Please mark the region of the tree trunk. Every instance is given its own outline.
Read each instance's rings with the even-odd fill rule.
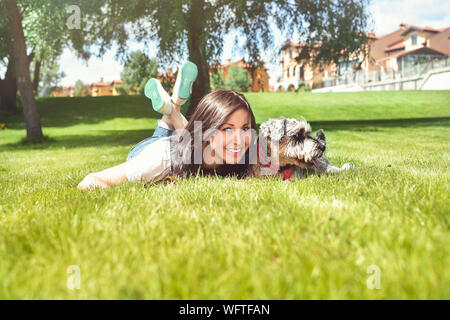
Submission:
[[[15,64],[12,55],[9,58],[9,60],[4,80],[0,80],[0,109],[13,113],[17,113],[20,111],[17,109],[16,100],[17,86],[15,74]]]
[[[34,98],[32,83],[31,81],[29,67],[29,59],[26,52],[26,46],[24,33],[22,25],[22,17],[16,2],[13,0],[5,0],[4,2],[6,7],[13,44],[13,52],[14,56],[17,81],[17,85],[21,95],[21,99],[27,131],[27,137],[38,138],[43,138],[40,120],[37,108],[37,104]]]
[[[40,77],[41,61],[38,59],[36,59],[35,62],[34,70],[33,85],[33,91],[35,95],[37,95],[38,85],[39,85]]]
[[[206,54],[206,41],[207,37],[205,29],[206,20],[204,8],[204,0],[192,0],[187,22],[188,34],[188,40],[189,60],[197,65],[198,71],[198,77],[194,84],[189,108],[186,115],[188,119],[195,109],[201,98],[211,90],[210,86],[209,67]]]

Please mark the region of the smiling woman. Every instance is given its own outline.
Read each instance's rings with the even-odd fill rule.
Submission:
[[[222,134],[217,135],[216,139],[213,139],[212,146],[219,151],[217,155],[224,163],[237,163],[248,149],[250,142],[250,131],[251,125],[249,122],[249,117],[248,112],[244,109],[239,109],[232,113],[228,120],[219,129]],[[219,147],[223,144],[223,148]]]
[[[254,142],[256,135],[256,122],[252,111],[245,97],[233,91],[225,90],[217,90],[205,96],[199,103],[185,129],[189,139],[184,139],[180,143],[180,134],[176,138],[177,144],[174,156],[174,175],[178,176],[200,172],[209,173],[213,172],[222,176],[235,174],[241,178],[249,173],[250,167],[249,145]],[[199,163],[200,156],[198,147],[196,143],[198,135],[202,137],[202,143],[201,147],[203,161]]]
[[[254,142],[256,135],[256,122],[252,111],[245,97],[233,91],[225,90],[218,90],[207,95],[200,101],[185,128],[183,128],[184,121],[173,121],[171,126],[167,123],[170,119],[174,120],[182,117],[177,105],[173,106],[172,114],[164,116],[167,121],[160,120],[153,136],[136,145],[130,153],[126,162],[108,169],[87,175],[78,185],[79,189],[89,189],[95,187],[103,188],[128,181],[137,182],[159,181],[169,176],[183,177],[197,174],[245,177],[250,173],[249,146]],[[163,90],[160,86],[155,86],[159,91]]]

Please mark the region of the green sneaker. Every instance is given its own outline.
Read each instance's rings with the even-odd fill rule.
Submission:
[[[146,84],[144,90],[145,96],[151,99],[153,108],[156,111],[163,114],[170,115],[172,111],[172,106],[171,99],[169,95],[162,86],[160,82],[156,78],[151,78]]]
[[[198,73],[197,66],[193,63],[188,61],[183,64],[179,70],[173,91],[172,98],[173,102],[178,105],[182,105],[189,97],[192,92],[192,86],[197,77]]]

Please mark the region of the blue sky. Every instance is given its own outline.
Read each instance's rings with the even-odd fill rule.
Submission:
[[[446,0],[373,0],[369,10],[373,17],[374,23],[373,31],[378,35],[384,34],[394,31],[398,26],[402,22],[413,25],[424,26],[428,26],[439,28],[450,26],[450,1]],[[67,49],[65,49],[60,59],[60,66],[67,76],[63,79],[61,84],[65,86],[73,84],[79,79],[86,83],[90,83],[99,80],[102,76],[106,82],[120,78],[120,73],[122,70],[122,65],[114,59],[115,52],[109,51],[101,58],[91,58],[87,63],[77,58]],[[235,35],[229,35],[225,39],[222,57],[222,63],[227,59],[234,61],[242,58],[233,48],[233,43]],[[281,66],[275,62],[274,64],[270,63],[265,63],[269,70],[270,83],[273,84],[281,72]],[[130,42],[130,50],[143,49],[143,46],[138,43]],[[156,47],[151,47],[148,53],[155,52]],[[269,61],[269,53],[265,53],[265,61]],[[277,37],[280,44],[285,40],[281,37]]]

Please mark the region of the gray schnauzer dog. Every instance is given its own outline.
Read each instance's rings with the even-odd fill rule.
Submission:
[[[311,137],[311,128],[305,119],[299,120],[281,117],[277,119],[270,119],[260,125],[260,133],[257,145],[257,153],[258,157],[256,165],[253,165],[252,176],[276,176],[283,177],[284,180],[291,180],[300,178],[315,173],[332,173],[349,170],[351,165],[347,164],[340,168],[331,165],[325,154],[326,144],[326,138],[322,129],[318,130],[315,137]]]

